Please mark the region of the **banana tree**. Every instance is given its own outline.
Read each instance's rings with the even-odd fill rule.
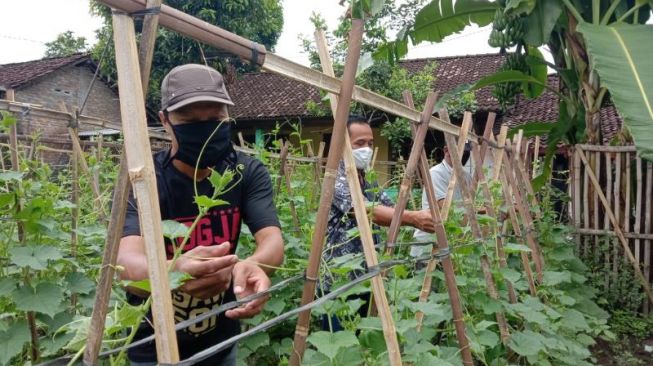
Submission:
[[[560,140],[572,144],[577,142],[602,143],[600,109],[610,95],[625,123],[621,136],[627,140],[632,137],[642,157],[653,161],[653,64],[648,56],[653,54],[652,25],[643,25],[650,18],[653,0],[499,0],[495,2],[475,0],[434,0],[424,7],[417,15],[413,24],[398,35],[396,40],[385,45],[377,51],[375,57],[396,60],[406,54],[409,40],[414,44],[425,41],[438,42],[447,36],[459,32],[471,23],[483,26],[492,23],[493,28],[489,41],[489,45],[501,48],[501,52],[512,49],[505,66],[499,73],[483,80],[475,85],[495,85],[495,95],[503,103],[510,103],[518,92],[535,98],[545,85],[546,73],[542,74],[542,65],[554,68],[560,77],[559,120],[549,128],[544,128],[539,122],[525,128],[532,133],[547,133],[549,146],[546,157],[549,163]],[[534,50],[541,46],[548,46],[554,60],[553,64],[546,62]],[[541,176],[535,183],[543,183],[545,177]],[[518,73],[505,73],[515,69]]]

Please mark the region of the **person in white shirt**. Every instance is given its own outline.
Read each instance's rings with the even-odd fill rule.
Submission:
[[[438,206],[442,208],[446,197],[449,183],[454,174],[452,161],[449,152],[448,147],[444,146],[444,157],[442,161],[434,166],[429,170],[434,191],[435,198],[438,202]],[[423,254],[431,252],[433,246],[412,246],[410,253],[412,257],[417,257]],[[435,240],[434,235],[420,230],[415,230],[413,238],[418,241],[422,241]],[[468,141],[465,146],[461,161],[462,165],[465,166],[470,157],[471,146]],[[422,193],[422,209],[428,209],[430,208],[425,189]],[[453,200],[462,200],[462,195],[458,186],[454,191]],[[471,182],[471,175],[465,168],[464,172],[467,182]]]

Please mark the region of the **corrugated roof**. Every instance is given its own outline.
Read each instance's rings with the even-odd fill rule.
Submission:
[[[88,54],[76,54],[70,56],[62,57],[46,58],[38,60],[0,65],[0,86],[9,89],[15,89],[19,87],[66,66],[87,60],[89,58]]]

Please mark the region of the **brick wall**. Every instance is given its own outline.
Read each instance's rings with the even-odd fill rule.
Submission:
[[[36,104],[49,109],[60,110],[62,101],[70,111],[81,106],[93,76],[93,71],[87,66],[82,64],[78,66],[69,66],[56,71],[26,86],[19,88],[15,93],[15,101]],[[100,80],[96,80],[87,101],[83,114],[87,116],[99,118],[120,124],[120,108],[118,95]],[[45,137],[62,137],[66,135],[68,122],[64,120],[55,120],[27,115],[19,119],[18,134],[30,134],[39,133]],[[80,130],[86,130],[85,126],[80,126]]]

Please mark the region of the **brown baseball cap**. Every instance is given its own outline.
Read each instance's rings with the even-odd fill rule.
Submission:
[[[161,89],[161,110],[168,111],[173,111],[189,104],[204,101],[221,103],[233,105],[225,86],[223,76],[216,70],[208,66],[197,64],[188,64],[174,67],[165,77],[162,82]]]

